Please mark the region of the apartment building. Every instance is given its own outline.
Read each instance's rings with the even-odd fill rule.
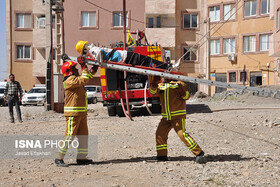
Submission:
[[[280,1],[276,0],[271,0],[271,8],[270,17],[273,21],[274,19],[274,25],[272,39],[272,46],[274,46],[270,49],[270,53],[273,58],[274,56],[274,61],[275,65],[274,69],[275,75],[274,73],[275,84],[280,84]]]
[[[270,0],[234,0],[236,1],[207,0],[207,14],[211,22],[211,27],[215,27],[211,32],[210,50],[211,56],[211,60],[210,64],[211,68],[211,79],[217,81],[232,83],[250,86],[267,85],[275,85],[274,74],[274,59],[270,55],[269,51],[273,46],[272,38],[274,23],[274,21],[270,19]],[[216,93],[225,90],[224,88],[218,88],[212,87],[212,93]]]
[[[16,78],[22,85],[23,89],[29,90],[36,81],[36,78],[32,74],[34,54],[33,49],[33,29],[34,25],[33,10],[33,0],[20,1],[22,0],[6,0],[6,13],[7,45],[7,74],[11,73],[15,74]]]
[[[117,42],[123,41],[123,24],[122,22],[123,0],[108,0],[104,1],[100,0],[89,1],[79,0],[56,0],[56,2],[62,5],[60,8],[64,9],[63,14],[54,10],[58,8],[53,6],[52,16],[53,50],[53,74],[59,74],[62,62],[60,58],[62,53],[66,53],[70,56],[79,56],[74,47],[79,40],[85,40],[100,46],[105,46],[109,47]],[[14,73],[18,81],[20,81],[24,89],[29,90],[35,84],[45,84],[47,60],[50,56],[46,49],[50,47],[49,41],[50,39],[50,33],[47,32],[46,25],[46,11],[49,6],[45,0],[6,0],[7,28],[7,74]],[[144,30],[144,18],[145,0],[139,0],[136,5],[134,1],[127,1],[126,7],[127,17],[127,29],[132,30]],[[99,71],[90,84],[100,84]]]

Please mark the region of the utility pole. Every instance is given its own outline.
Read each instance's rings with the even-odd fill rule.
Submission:
[[[46,77],[46,99],[47,103],[46,110],[48,111],[53,109],[54,108],[53,97],[53,54],[52,50],[53,46],[52,45],[52,0],[46,0],[46,16],[45,14],[46,20],[46,58],[47,62]]]
[[[210,30],[210,19],[209,17],[206,21],[207,26],[208,38],[207,54],[207,67],[206,72],[207,80],[211,80],[211,75],[210,77],[211,71],[211,67],[210,62],[211,64],[210,56],[211,58],[210,50],[210,46],[211,42],[210,39],[211,35]],[[209,84],[208,89],[208,95],[211,96],[211,87]]]

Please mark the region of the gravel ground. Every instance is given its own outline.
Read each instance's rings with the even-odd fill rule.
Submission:
[[[148,116],[145,111],[134,111],[134,121],[130,121],[126,118],[108,117],[106,109],[100,103],[89,106],[88,121],[90,134],[98,136],[98,157],[94,159],[94,165],[76,166],[74,158],[65,159],[65,163],[73,163],[69,168],[56,167],[53,162],[54,158],[42,159],[31,159],[17,158],[1,159],[0,186],[112,186],[116,187],[131,186],[244,186],[280,186],[280,119],[279,115],[280,109],[280,100],[267,98],[255,97],[246,94],[245,96],[229,97],[223,101],[218,98],[192,99],[187,103],[188,113],[186,121],[186,128],[205,151],[206,164],[198,164],[194,162],[194,157],[173,131],[170,132],[168,141],[170,162],[157,162],[151,161],[151,157],[156,155],[155,144],[155,132],[161,116]],[[63,115],[52,112],[45,112],[42,106],[21,107],[24,123],[9,124],[8,107],[0,107],[0,135],[62,135],[65,129],[65,120]]]

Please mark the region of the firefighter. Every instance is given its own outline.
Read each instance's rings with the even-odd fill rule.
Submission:
[[[82,55],[90,56],[102,63],[103,61],[122,62],[120,63],[130,64],[133,66],[138,65],[148,67],[156,67],[160,69],[166,69],[166,70],[172,67],[172,63],[164,63],[151,58],[151,57],[138,54],[139,53],[129,52],[125,50],[121,50],[111,49],[103,47],[102,48],[92,45],[94,44],[88,45],[88,41],[83,41],[81,40],[77,42],[76,47],[76,51]]]
[[[64,63],[61,69],[64,76],[64,80],[63,83],[65,91],[64,108],[64,114],[66,118],[66,128],[63,140],[63,143],[60,144],[58,151],[58,156],[55,160],[55,165],[63,167],[68,167],[68,165],[64,163],[63,159],[71,143],[67,143],[72,141],[75,136],[77,137],[79,144],[78,148],[77,161],[76,159],[78,165],[83,165],[92,163],[93,160],[87,159],[88,151],[88,137],[87,114],[87,101],[86,92],[84,86],[93,77],[97,70],[99,66],[93,66],[89,71],[82,57],[78,57],[78,61],[81,66],[82,70],[82,74],[80,76],[76,67],[77,63],[70,61]]]
[[[189,99],[189,92],[187,91],[186,84],[180,81],[171,81],[168,79],[163,79],[163,82],[160,82],[160,77],[154,76],[149,77],[150,81],[150,93],[153,95],[159,95],[162,111],[162,118],[160,122],[156,131],[156,145],[157,155],[156,160],[161,161],[168,161],[167,152],[167,144],[168,134],[172,127],[180,138],[195,156],[195,162],[200,163],[204,163],[204,153],[200,147],[197,143],[186,131],[185,125],[186,113],[186,100]]]

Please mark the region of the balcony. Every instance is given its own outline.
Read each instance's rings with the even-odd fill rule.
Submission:
[[[145,5],[145,13],[150,14],[175,14],[176,8],[176,0],[166,0],[162,1],[154,0],[146,0]]]
[[[46,47],[46,30],[41,28],[34,28],[33,31],[33,47],[36,48],[41,48]]]
[[[146,36],[150,44],[154,44],[158,43],[159,44],[163,47],[175,47],[175,33],[176,29],[174,28],[146,28],[145,31]]]
[[[35,48],[34,51],[33,69],[33,76],[38,77],[44,77],[46,73],[46,55],[45,48]]]

